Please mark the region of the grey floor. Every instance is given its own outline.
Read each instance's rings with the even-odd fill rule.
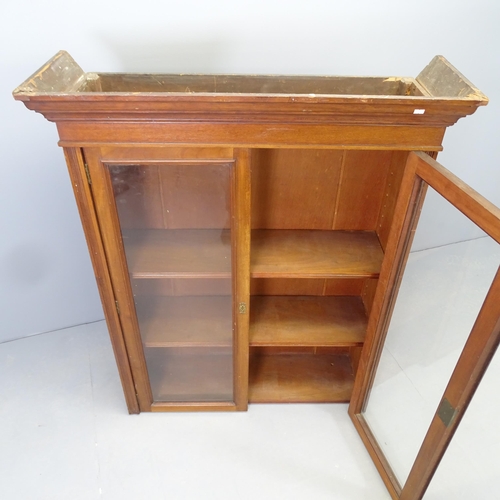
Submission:
[[[246,413],[188,413],[128,415],[125,405],[105,323],[99,322],[0,344],[0,500],[189,499],[383,500],[390,497],[347,415],[347,405],[252,405]],[[412,254],[398,300],[391,328],[368,410],[367,418],[398,473],[398,463],[411,463],[424,435],[414,431],[426,429],[467,336],[474,317],[500,261],[500,247],[485,238]],[[496,355],[425,497],[430,500],[500,499],[500,427],[497,423],[500,406],[498,383],[500,376],[500,354]],[[436,277],[439,272],[447,274],[449,278]]]
[[[128,415],[125,405],[105,323],[99,322],[0,344],[0,499],[4,500],[183,499],[312,499],[373,500],[390,498],[348,417],[346,405],[252,405],[247,413],[197,413]]]

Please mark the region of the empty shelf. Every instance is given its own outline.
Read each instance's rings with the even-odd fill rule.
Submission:
[[[341,277],[378,277],[383,257],[383,252],[375,232],[367,231],[278,230],[253,230],[251,248],[251,276],[255,278],[278,277],[291,278],[302,277],[306,278]]]
[[[143,342],[146,347],[219,346],[231,347],[232,343],[232,331],[233,327],[232,312],[232,296],[195,296],[173,297],[141,296],[135,299],[138,319]]]
[[[364,306],[360,297],[344,296],[321,297],[317,296],[252,296],[250,312],[250,346],[362,346],[365,337],[367,322]]]
[[[274,354],[260,353],[255,349],[250,358],[249,399],[250,403],[275,403],[288,402],[292,403],[323,402],[346,402],[350,400],[354,379],[349,358],[346,354],[327,354]]]
[[[130,274],[134,278],[184,277],[188,278],[205,277],[231,277],[231,245],[230,230],[203,229],[199,230],[187,229],[159,230],[151,230],[123,230],[123,240]]]

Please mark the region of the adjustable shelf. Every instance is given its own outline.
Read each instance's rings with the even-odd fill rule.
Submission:
[[[131,277],[136,279],[141,278],[231,278],[231,250],[230,231],[219,229],[145,229],[143,230],[123,230],[122,236],[127,256],[127,260]]]
[[[366,332],[367,318],[361,297],[353,297],[283,296],[253,296],[251,302],[250,325],[250,346],[296,346],[351,347],[362,346]]]
[[[296,403],[319,402],[323,403],[332,402],[349,402],[354,380],[353,373],[349,357],[344,354],[283,354],[269,353],[261,349],[253,349],[250,358],[249,391],[249,403],[276,403],[283,402]]]
[[[378,277],[383,257],[383,252],[375,231],[291,230],[253,230],[251,246],[251,278],[323,278],[348,277],[371,278]]]
[[[140,324],[143,343],[146,348],[181,347],[232,347],[232,296],[201,296],[167,297],[144,296],[135,298],[137,316]]]

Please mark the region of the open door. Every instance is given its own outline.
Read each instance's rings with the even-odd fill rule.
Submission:
[[[423,497],[444,454],[495,352],[500,340],[500,210],[482,197],[426,154],[410,152],[396,210],[396,216],[387,248],[350,406],[349,413],[393,499],[416,500]],[[435,227],[434,234],[443,236],[443,245],[435,244],[430,249],[419,229],[419,219],[427,192],[424,211]],[[449,245],[446,232],[462,223],[463,235],[460,243]]]

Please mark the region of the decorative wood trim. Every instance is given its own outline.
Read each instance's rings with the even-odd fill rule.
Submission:
[[[488,98],[442,56],[439,55],[434,57],[430,63],[425,67],[417,77],[416,81],[427,91],[428,95],[437,97],[442,96],[451,96],[474,100],[481,101],[485,104],[488,102]]]
[[[61,121],[57,123],[61,144],[96,145],[123,143],[174,145],[182,146],[192,144],[201,146],[238,147],[248,148],[253,147],[334,147],[364,149],[425,150],[442,150],[441,145],[445,130],[443,126],[414,127],[408,126],[371,126],[304,124],[287,124],[282,122],[274,124],[216,123],[178,123],[144,122],[140,123],[120,122],[106,122],[90,121]]]
[[[299,149],[328,150],[357,150],[382,151],[390,150],[407,152],[410,151],[438,152],[443,150],[441,144],[433,146],[423,146],[419,145],[409,146],[399,146],[392,142],[389,144],[366,144],[362,145],[350,144],[301,144]],[[132,149],[140,149],[147,148],[160,150],[165,147],[180,148],[190,148],[195,146],[193,143],[183,142],[168,144],[140,142],[128,143],[120,141],[116,142],[77,141],[61,140],[57,142],[60,147],[97,148],[107,148],[112,146],[125,147]],[[202,148],[212,149],[220,147],[225,150],[230,147],[247,149],[262,148],[285,149],[297,149],[292,145],[287,143],[279,144],[266,144],[262,143],[256,144],[214,144],[202,142],[197,144]]]

